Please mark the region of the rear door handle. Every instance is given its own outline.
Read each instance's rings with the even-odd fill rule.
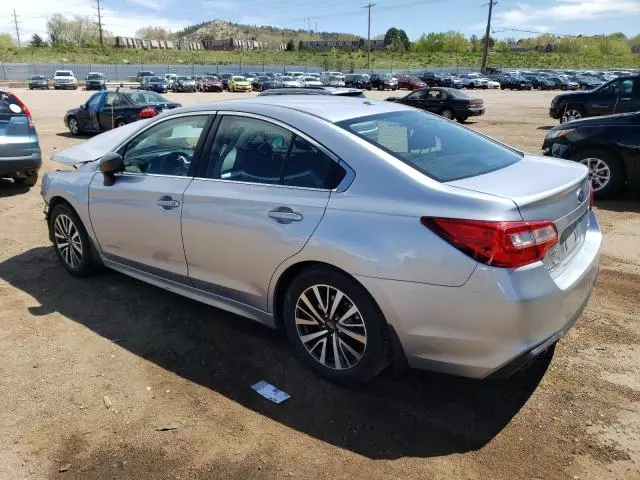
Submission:
[[[300,221],[303,219],[303,215],[299,213],[295,212],[289,207],[278,207],[278,208],[271,210],[267,213],[268,217],[273,219],[277,222],[283,224],[287,224],[291,223],[295,221]]]
[[[162,196],[157,200],[156,204],[165,210],[170,210],[176,208],[180,206],[180,202],[176,200],[169,196]]]

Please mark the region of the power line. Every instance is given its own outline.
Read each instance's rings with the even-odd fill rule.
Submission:
[[[17,16],[15,8],[13,11],[13,15],[16,33],[17,40],[18,44],[18,47],[21,47],[20,36],[18,23]]]
[[[362,8],[368,8],[368,23],[367,46],[367,57],[368,69],[371,70],[371,59],[370,61],[371,45],[370,43],[371,39],[371,9],[376,5],[372,3],[367,3],[369,4]]]
[[[493,6],[497,4],[498,2],[494,0],[489,0],[488,5],[489,6],[488,11],[488,16],[487,23],[486,27],[485,40],[483,48],[483,52],[481,66],[481,72],[485,74],[488,53],[490,40],[492,11]]]

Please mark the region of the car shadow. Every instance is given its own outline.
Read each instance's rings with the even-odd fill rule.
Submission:
[[[627,185],[612,199],[604,200],[596,199],[595,204],[598,209],[620,212],[627,212],[640,213],[640,190],[637,186]]]
[[[538,130],[549,130],[555,127],[555,125],[551,125],[551,126],[546,125],[544,126],[539,126],[535,128]]]
[[[55,134],[57,135],[57,136],[66,138],[77,139],[88,139],[95,135],[94,134],[86,133],[80,133],[76,135],[74,135],[69,132],[60,132]]]
[[[549,356],[537,362],[521,377],[500,381],[478,381],[416,371],[399,374],[389,369],[369,384],[352,388],[336,385],[315,376],[294,356],[282,334],[240,317],[182,297],[114,272],[106,271],[87,279],[70,277],[59,263],[51,247],[37,247],[0,263],[0,278],[36,299],[41,306],[29,308],[31,315],[44,315],[55,312],[83,325],[119,346],[184,378],[217,392],[270,419],[323,441],[373,459],[390,459],[402,457],[431,457],[476,450],[487,444],[510,422],[534,391],[548,367]],[[264,379],[290,394],[292,398],[279,406],[267,401],[251,390],[250,385]]]
[[[22,185],[18,185],[10,179],[0,179],[0,198],[9,197],[29,192],[29,187]]]

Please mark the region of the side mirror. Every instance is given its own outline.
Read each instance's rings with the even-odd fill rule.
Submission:
[[[81,104],[80,107],[81,109],[85,109],[87,108],[86,104]]]
[[[102,157],[99,162],[99,168],[103,175],[103,186],[112,186],[115,182],[115,173],[124,171],[124,159],[120,154],[113,152],[109,152]]]

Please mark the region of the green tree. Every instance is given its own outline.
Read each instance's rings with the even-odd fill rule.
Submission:
[[[388,45],[390,49],[397,52],[401,52],[408,51],[411,44],[406,33],[403,29],[398,29],[393,27],[388,29],[384,37],[384,41],[386,45]]]
[[[296,46],[294,41],[295,40],[291,39],[287,42],[286,47],[286,51],[294,51],[296,50]]]
[[[468,50],[469,42],[461,32],[450,31],[445,34],[444,45],[444,50],[450,52],[460,53]]]
[[[29,42],[29,45],[36,48],[45,47],[46,43],[42,37],[36,33],[34,34],[33,34]]]
[[[505,53],[510,51],[510,46],[508,42],[504,40],[500,40],[494,43],[494,50],[497,52],[501,53]]]
[[[148,26],[137,29],[134,35],[139,38],[151,40],[173,40],[173,35],[170,30],[160,27],[151,26]]]
[[[493,37],[489,36],[489,48],[490,50],[494,49],[495,43],[495,41]],[[486,36],[483,36],[480,41],[483,46],[484,46]]]
[[[6,33],[0,33],[0,49],[7,49],[13,46],[13,39],[10,34]]]
[[[444,44],[446,35],[443,33],[436,33],[432,32],[428,34],[423,34],[414,44],[414,51],[423,53],[427,53],[440,52],[444,50]]]

